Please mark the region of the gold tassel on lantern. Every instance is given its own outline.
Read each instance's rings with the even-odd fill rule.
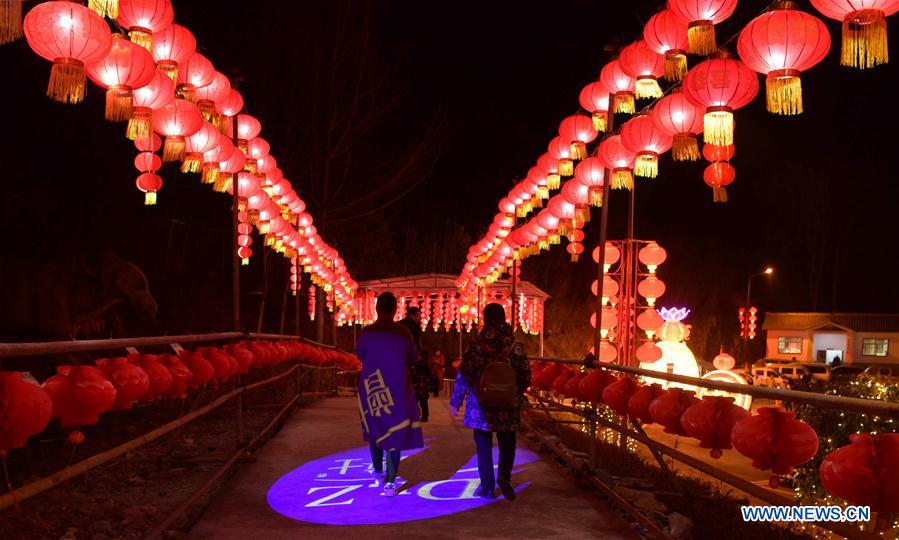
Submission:
[[[129,37],[132,42],[146,49],[152,53],[152,33],[150,30],[142,28],[134,27],[129,30]]]
[[[173,82],[177,83],[177,81],[179,70],[177,63],[169,60],[164,60],[157,63],[157,68],[164,74],[170,78]]]
[[[126,131],[127,138],[131,140],[143,140],[149,137],[152,132],[152,110],[144,107],[136,107],[133,111],[128,123]]]
[[[766,94],[767,110],[773,114],[794,115],[803,113],[801,81],[798,70],[776,70],[769,73],[766,79]]]
[[[227,192],[231,188],[233,176],[231,173],[222,172],[220,171],[216,176],[213,187],[214,191],[221,193]]]
[[[145,199],[144,204],[147,206],[157,205],[157,192],[153,191],[149,191],[145,193]]]
[[[575,219],[582,224],[590,221],[590,208],[586,206],[578,206],[575,210]]]
[[[203,99],[198,102],[198,106],[205,120],[213,123],[214,118],[216,114],[215,103],[212,101]]]
[[[106,13],[109,18],[114,19],[119,16],[119,0],[106,0]]]
[[[22,0],[0,0],[0,45],[20,39],[23,35],[22,20]]]
[[[186,140],[182,137],[166,137],[163,150],[163,162],[169,162],[180,161],[185,158]]]
[[[657,81],[654,77],[643,77],[641,78],[637,78],[635,85],[636,89],[636,97],[640,99],[649,99],[662,97],[663,93]]]
[[[605,132],[607,128],[607,111],[596,111],[592,113],[592,120],[593,126],[595,130],[601,132]]]
[[[548,186],[537,186],[535,193],[538,198],[540,207],[542,207],[542,201],[548,199],[549,195],[549,190]]]
[[[653,152],[642,152],[637,154],[634,172],[636,176],[648,178],[656,178],[658,175],[658,154]]]
[[[676,49],[665,52],[665,79],[670,82],[674,82],[681,81],[688,71],[687,57],[684,51]]]
[[[574,168],[572,160],[568,159],[561,159],[559,163],[558,171],[560,176],[572,176]]]
[[[673,137],[672,156],[675,161],[697,161],[700,157],[699,147],[695,136],[690,133],[677,134]]]
[[[516,207],[516,216],[519,218],[523,218],[527,216],[528,211],[527,207],[523,205],[520,205]]]
[[[728,203],[728,196],[725,187],[713,187],[713,203]]]
[[[561,182],[561,178],[559,172],[555,173],[551,173],[547,175],[547,190],[554,190],[559,189]]]
[[[52,66],[47,92],[48,97],[58,102],[76,104],[83,101],[86,93],[86,76],[83,62],[73,59],[57,59]]]
[[[88,0],[88,7],[93,11],[100,17],[106,17],[106,0]]]
[[[633,187],[633,175],[631,170],[626,168],[622,168],[618,169],[614,169],[612,173],[612,183],[611,185],[613,189],[622,189],[631,190]]]
[[[203,167],[201,179],[201,183],[208,184],[214,184],[217,180],[220,172],[220,168],[218,164],[213,162],[204,162]]]
[[[549,243],[552,245],[559,245],[561,242],[561,236],[559,232],[560,231],[551,231],[549,234]]]
[[[587,156],[586,144],[582,141],[573,141],[570,145],[570,150],[572,159],[577,160],[584,160]]]
[[[704,142],[710,144],[725,146],[733,144],[734,119],[732,109],[725,107],[713,107],[708,109],[704,117]]]
[[[618,92],[614,94],[613,103],[614,109],[616,113],[635,114],[635,103],[634,94],[630,92]]]
[[[842,32],[841,65],[860,69],[871,68],[878,65],[889,63],[887,28],[884,12],[876,9],[864,9],[851,14],[843,21]]]
[[[591,204],[596,207],[601,207],[603,203],[603,189],[600,187],[590,187],[589,192],[591,200]]]
[[[197,173],[201,171],[203,167],[203,155],[200,153],[191,152],[186,154],[181,166],[181,173]]]
[[[717,50],[716,35],[714,26],[712,22],[707,20],[691,22],[688,29],[688,35],[689,51],[694,54],[701,56],[709,55]]]
[[[110,121],[122,121],[129,120],[133,115],[133,104],[132,91],[129,87],[116,85],[112,85],[107,90],[106,97],[105,118]]]
[[[186,101],[194,103],[197,101],[196,96],[196,89],[193,85],[185,84],[179,84],[176,90],[176,96]]]
[[[579,254],[576,252],[572,252],[571,255],[571,262],[573,263],[577,263],[579,260]]]

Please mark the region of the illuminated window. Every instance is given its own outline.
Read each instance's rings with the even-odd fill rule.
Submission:
[[[801,354],[802,350],[802,337],[797,337],[784,336],[782,337],[778,337],[778,353],[783,354]]]
[[[886,357],[888,352],[888,346],[889,342],[888,339],[878,338],[868,338],[863,339],[862,352],[863,356],[869,356]]]

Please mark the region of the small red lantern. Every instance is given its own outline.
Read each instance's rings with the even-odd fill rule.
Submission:
[[[152,126],[153,111],[174,102],[174,85],[169,78],[157,70],[150,82],[145,86],[135,89],[132,93],[133,111],[126,130],[126,136],[130,139],[135,141],[148,138],[153,133]]]
[[[677,387],[673,387],[666,390],[650,403],[648,410],[654,422],[663,426],[665,432],[670,434],[685,435],[680,419],[683,413],[691,406],[699,401],[695,396],[693,392],[687,391]]]
[[[654,275],[650,275],[638,282],[637,288],[637,292],[646,299],[647,304],[651,307],[654,306],[656,299],[663,295],[666,289],[664,282]]]
[[[658,266],[664,263],[667,258],[667,252],[655,242],[651,242],[640,249],[638,253],[638,260],[647,267],[650,274],[654,274]]]
[[[775,475],[789,474],[794,468],[813,458],[818,451],[818,435],[811,426],[794,418],[794,413],[786,411],[778,407],[761,407],[755,415],[744,418],[734,425],[731,435],[732,444],[741,454],[753,460],[752,466],[761,470],[771,469]]]
[[[703,178],[706,184],[710,186],[713,190],[713,201],[723,203],[728,202],[728,196],[725,188],[734,181],[736,173],[734,167],[727,162],[714,162],[707,166],[703,174]]]
[[[220,136],[217,145],[203,154],[203,168],[201,180],[202,183],[211,184],[216,182],[221,171],[220,164],[230,159],[236,149],[228,137]]]
[[[632,170],[635,164],[636,154],[627,148],[624,144],[620,135],[614,135],[604,139],[600,144],[598,150],[598,156],[605,166],[611,170],[611,187],[614,189],[632,189],[633,185],[633,175]]]
[[[559,394],[563,394],[565,390],[566,386],[568,382],[573,376],[573,372],[569,370],[565,370],[555,378],[552,384],[552,390]]]
[[[147,206],[155,205],[157,202],[157,192],[162,189],[163,183],[162,178],[157,174],[149,172],[145,172],[139,176],[136,181],[136,185],[139,190],[145,193],[145,200],[144,204]]]
[[[215,372],[209,361],[199,354],[189,351],[184,350],[179,353],[178,357],[182,362],[192,372],[193,376],[188,382],[188,388],[197,388],[209,382],[215,376]]]
[[[672,146],[672,156],[675,161],[695,161],[699,159],[699,151],[696,136],[703,131],[703,110],[691,103],[683,93],[677,92],[668,95],[659,100],[653,108],[651,116],[654,123],[662,131],[673,137]]]
[[[164,364],[160,362],[157,355],[147,354],[142,355],[138,354],[129,355],[128,360],[142,368],[148,375],[150,382],[149,389],[140,400],[144,402],[151,402],[155,400],[166,393],[173,383],[173,376],[171,372]]]
[[[591,118],[584,115],[577,114],[568,117],[561,122],[559,129],[559,134],[563,141],[567,140],[570,145],[570,152],[572,159],[581,160],[587,157],[586,144],[591,142],[597,138],[599,132],[594,127]]]
[[[170,0],[119,0],[119,11],[116,21],[123,27],[128,29],[131,40],[151,52],[153,48],[153,34],[164,30],[173,23],[174,11]]]
[[[190,382],[193,377],[193,372],[182,362],[180,358],[169,354],[163,354],[158,356],[158,361],[168,369],[172,375],[172,385],[161,394],[166,397],[179,398],[184,398],[186,395],[186,391]]]
[[[150,380],[148,375],[141,367],[129,362],[127,358],[104,358],[96,361],[97,366],[116,388],[116,398],[111,410],[118,410],[129,409],[150,390]]]
[[[224,117],[232,117],[240,113],[244,106],[244,102],[241,94],[236,89],[232,88],[226,97],[221,100],[216,102],[216,113]],[[226,134],[228,129],[231,129],[226,127]],[[223,120],[223,128],[225,124]]]
[[[153,127],[156,132],[166,137],[163,150],[163,162],[182,161],[185,156],[186,138],[198,132],[203,125],[204,120],[197,106],[190,102],[180,99],[176,99],[171,103],[153,111]]]
[[[43,431],[51,420],[53,413],[53,404],[51,398],[40,386],[25,381],[22,377],[22,373],[14,372],[0,372],[0,459],[4,459],[10,449],[15,449],[24,447],[30,437]]]
[[[151,152],[141,152],[135,157],[134,164],[136,169],[140,172],[156,172],[162,167],[162,161],[158,156]]]
[[[612,265],[616,264],[620,259],[621,252],[619,248],[614,244],[610,242],[606,242],[604,252],[604,269],[607,273]],[[599,246],[597,246],[592,253],[593,262],[599,263]]]
[[[696,105],[705,108],[704,123],[704,139],[706,143],[725,145],[733,144],[733,111],[747,104],[756,96],[759,87],[756,73],[731,55],[722,52],[696,66],[688,72],[683,82],[683,90],[686,97]]]
[[[595,369],[582,378],[579,384],[579,392],[584,400],[594,403],[602,403],[602,395],[605,388],[610,384],[615,382],[615,378],[606,371],[601,369]]]
[[[65,103],[80,103],[84,98],[86,90],[85,66],[102,60],[110,50],[112,37],[107,23],[91,10],[75,2],[63,1],[47,1],[34,6],[27,14],[24,20],[24,34],[29,45],[35,53],[53,63],[47,93],[51,99]]]
[[[639,346],[636,351],[636,356],[639,362],[644,363],[653,363],[660,359],[663,355],[663,351],[653,341],[647,341]]]
[[[548,153],[543,153],[538,159],[536,165],[546,176],[548,190],[554,190],[559,189],[561,180],[559,167],[560,165],[558,160]]]
[[[196,102],[197,98],[197,89],[209,85],[215,78],[216,72],[214,66],[205,56],[198,52],[196,52],[179,65],[177,92],[180,97],[188,101]]]
[[[162,146],[162,139],[154,133],[150,133],[147,137],[135,140],[134,145],[139,152],[157,152]]]
[[[730,161],[733,157],[735,153],[735,149],[734,145],[727,145],[727,146],[708,144],[704,144],[702,152],[704,157],[708,162],[726,161]]]
[[[193,34],[185,27],[177,24],[173,24],[154,34],[153,39],[152,55],[157,64],[158,68],[174,82],[178,80],[179,65],[189,59],[196,51],[197,42]]]
[[[605,65],[602,70],[600,76],[600,81],[613,92],[613,107],[616,113],[634,114],[635,110],[635,80],[622,69],[618,60],[615,60]]]
[[[657,127],[650,114],[641,114],[629,120],[623,127],[621,133],[621,141],[628,150],[636,154],[634,174],[641,177],[654,178],[658,176],[658,163],[659,155],[670,149],[672,145],[672,137]]]
[[[833,495],[846,500],[849,504],[861,506],[870,506],[875,513],[899,513],[899,434],[894,433],[872,434],[860,433],[849,436],[851,443],[836,450],[825,456],[820,466],[820,479],[823,486]]]
[[[105,113],[106,119],[112,121],[123,121],[131,118],[133,111],[133,90],[147,85],[152,81],[156,71],[151,55],[141,47],[128,40],[126,36],[119,34],[114,34],[111,49],[105,57],[94,63],[87,65],[87,75],[98,85],[107,89]]]
[[[734,424],[750,415],[746,410],[734,404],[734,397],[712,396],[705,396],[699,402],[692,405],[681,415],[681,424],[685,434],[700,441],[700,447],[711,449],[710,456],[716,460],[722,456],[722,449],[732,449],[731,434]]]
[[[739,56],[746,65],[755,71],[766,75],[766,102],[768,111],[777,114],[791,115],[802,113],[802,92],[800,74],[817,64],[827,55],[831,42],[827,28],[822,21],[810,14],[794,9],[796,4],[792,2],[778,2],[771,10],[754,19],[741,31],[737,47]]]
[[[567,381],[564,390],[564,394],[566,398],[573,399],[579,401],[583,400],[583,399],[579,391],[579,384],[585,375],[580,373],[576,374]]]
[[[714,26],[729,17],[734,12],[738,0],[668,0],[667,7],[677,16],[689,24],[688,32],[689,52],[702,56],[709,55],[717,50],[717,44]]]
[[[665,60],[663,56],[651,47],[643,40],[638,40],[622,49],[619,59],[621,69],[629,76],[635,80],[635,96],[641,99],[662,97],[663,93],[657,79],[665,73]]]
[[[602,132],[606,131],[609,103],[610,90],[600,81],[596,81],[584,87],[579,95],[579,102],[582,108],[591,113],[593,126],[595,130]]]
[[[645,309],[637,317],[636,322],[638,327],[645,332],[648,338],[652,339],[655,334],[664,323],[664,320],[655,309]]]
[[[666,80],[674,82],[682,80],[687,71],[687,60],[686,53],[689,46],[688,35],[688,25],[670,10],[666,9],[651,17],[644,27],[643,37],[649,47],[659,54],[663,54],[665,59],[664,71]]]
[[[261,122],[254,117],[247,114],[237,114],[237,134],[238,146],[242,151],[246,153],[249,140],[259,136],[262,128]],[[229,137],[233,137],[233,121],[229,122],[225,122],[225,134]]]
[[[99,368],[92,366],[57,366],[57,374],[44,381],[42,387],[53,401],[53,417],[59,419],[63,427],[95,424],[99,419],[99,415],[111,408],[116,399],[116,390],[113,384],[105,378]]]
[[[842,22],[841,65],[863,69],[887,63],[889,59],[886,17],[899,11],[899,0],[811,0],[812,5],[826,17]]]
[[[614,382],[605,387],[602,394],[603,402],[611,408],[616,413],[620,416],[626,416],[628,413],[628,401],[633,394],[643,386],[627,376],[621,376]]]
[[[628,400],[628,415],[632,418],[637,419],[646,424],[652,423],[653,419],[649,412],[650,403],[666,391],[658,384],[643,385],[631,395]]]

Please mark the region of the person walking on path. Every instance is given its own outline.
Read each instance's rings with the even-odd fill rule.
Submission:
[[[432,356],[430,360],[433,374],[433,378],[432,389],[434,397],[439,397],[440,388],[443,383],[446,367],[446,358],[438,349]]]
[[[464,355],[456,379],[455,388],[450,401],[453,416],[457,416],[459,409],[465,401],[464,425],[473,429],[477,452],[478,467],[481,485],[477,495],[487,498],[494,498],[494,487],[498,484],[505,498],[509,500],[515,500],[515,492],[511,484],[511,475],[515,456],[516,434],[520,424],[521,412],[526,403],[524,393],[531,381],[531,371],[521,343],[516,341],[512,327],[505,320],[505,313],[501,304],[491,303],[484,309],[484,327]],[[499,448],[499,462],[495,481],[493,462],[493,436],[495,432]]]
[[[410,331],[418,352],[418,360],[410,367],[416,400],[419,408],[421,421],[428,422],[429,413],[428,394],[428,388],[432,376],[427,357],[427,353],[422,350],[421,336],[422,332],[421,325],[421,309],[413,306],[407,308],[406,315],[399,323]]]
[[[396,495],[395,480],[398,472],[401,451],[424,447],[420,420],[411,380],[411,367],[418,359],[418,352],[409,329],[393,321],[397,308],[397,299],[392,293],[382,293],[376,300],[377,321],[362,330],[357,342],[356,353],[362,364],[358,393],[363,439],[370,443],[373,469],[376,479],[384,482],[384,494],[391,497]],[[386,477],[383,471],[385,450],[387,455],[387,466]]]

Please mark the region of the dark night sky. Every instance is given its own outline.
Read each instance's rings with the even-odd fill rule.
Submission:
[[[674,164],[664,157],[659,179],[637,182],[637,236],[656,239],[669,250],[669,301],[699,306],[710,288],[718,288],[734,308],[745,293],[746,276],[770,263],[778,269],[770,284],[756,283],[753,296],[768,310],[897,311],[899,287],[891,264],[899,220],[894,209],[899,193],[894,153],[898,106],[895,99],[899,70],[895,63],[863,73],[838,67],[839,24],[827,21],[835,42],[830,56],[803,78],[806,114],[782,119],[764,112],[764,93],[737,115],[735,180],[727,205],[713,205],[711,191],[701,182],[702,164]],[[475,2],[435,3],[387,0],[369,3],[375,69],[389,74],[388,93],[398,96],[396,103],[354,146],[353,180],[342,195],[347,200],[373,187],[365,181],[382,163],[375,157],[400,155],[431,124],[438,124],[434,156],[414,190],[393,207],[365,218],[365,230],[383,240],[386,252],[417,261],[406,269],[459,271],[464,261],[464,248],[487,229],[499,199],[534,164],[564,117],[576,111],[579,88],[596,78],[608,56],[602,45],[620,38],[625,44],[639,35],[646,20],[662,1]],[[19,43],[0,48],[0,61],[6,68],[0,98],[7,106],[4,144],[0,146],[2,225],[14,251],[43,254],[109,246],[146,265],[155,289],[176,287],[188,272],[208,278],[214,290],[227,281],[227,201],[167,168],[159,208],[145,209],[134,189],[133,151],[118,127],[102,120],[102,92],[92,86],[88,102],[77,107],[54,104],[42,95],[50,66]],[[311,73],[334,33],[344,26],[354,32],[367,2],[235,2],[174,0],[177,20],[193,30],[207,56],[225,73],[239,68],[250,112],[259,116],[275,156],[291,155],[286,174],[304,194],[315,190],[303,146],[292,142],[316,98]],[[351,269],[359,278],[376,277],[402,266],[374,255],[355,223],[340,222],[320,232],[343,252]],[[566,274],[588,285],[589,263],[567,267],[561,254],[526,263],[525,276],[550,289],[545,272],[528,275],[529,264],[539,269],[553,264],[556,281]],[[743,0],[735,17],[719,26],[719,37],[732,35],[768,3]],[[613,237],[623,235],[627,196],[615,192],[610,207]],[[821,277],[816,305],[808,283],[813,275]],[[444,237],[460,226],[469,237],[448,241]],[[808,245],[824,260],[815,272]],[[278,103],[293,99],[291,109]],[[587,238],[597,236],[592,223]]]

